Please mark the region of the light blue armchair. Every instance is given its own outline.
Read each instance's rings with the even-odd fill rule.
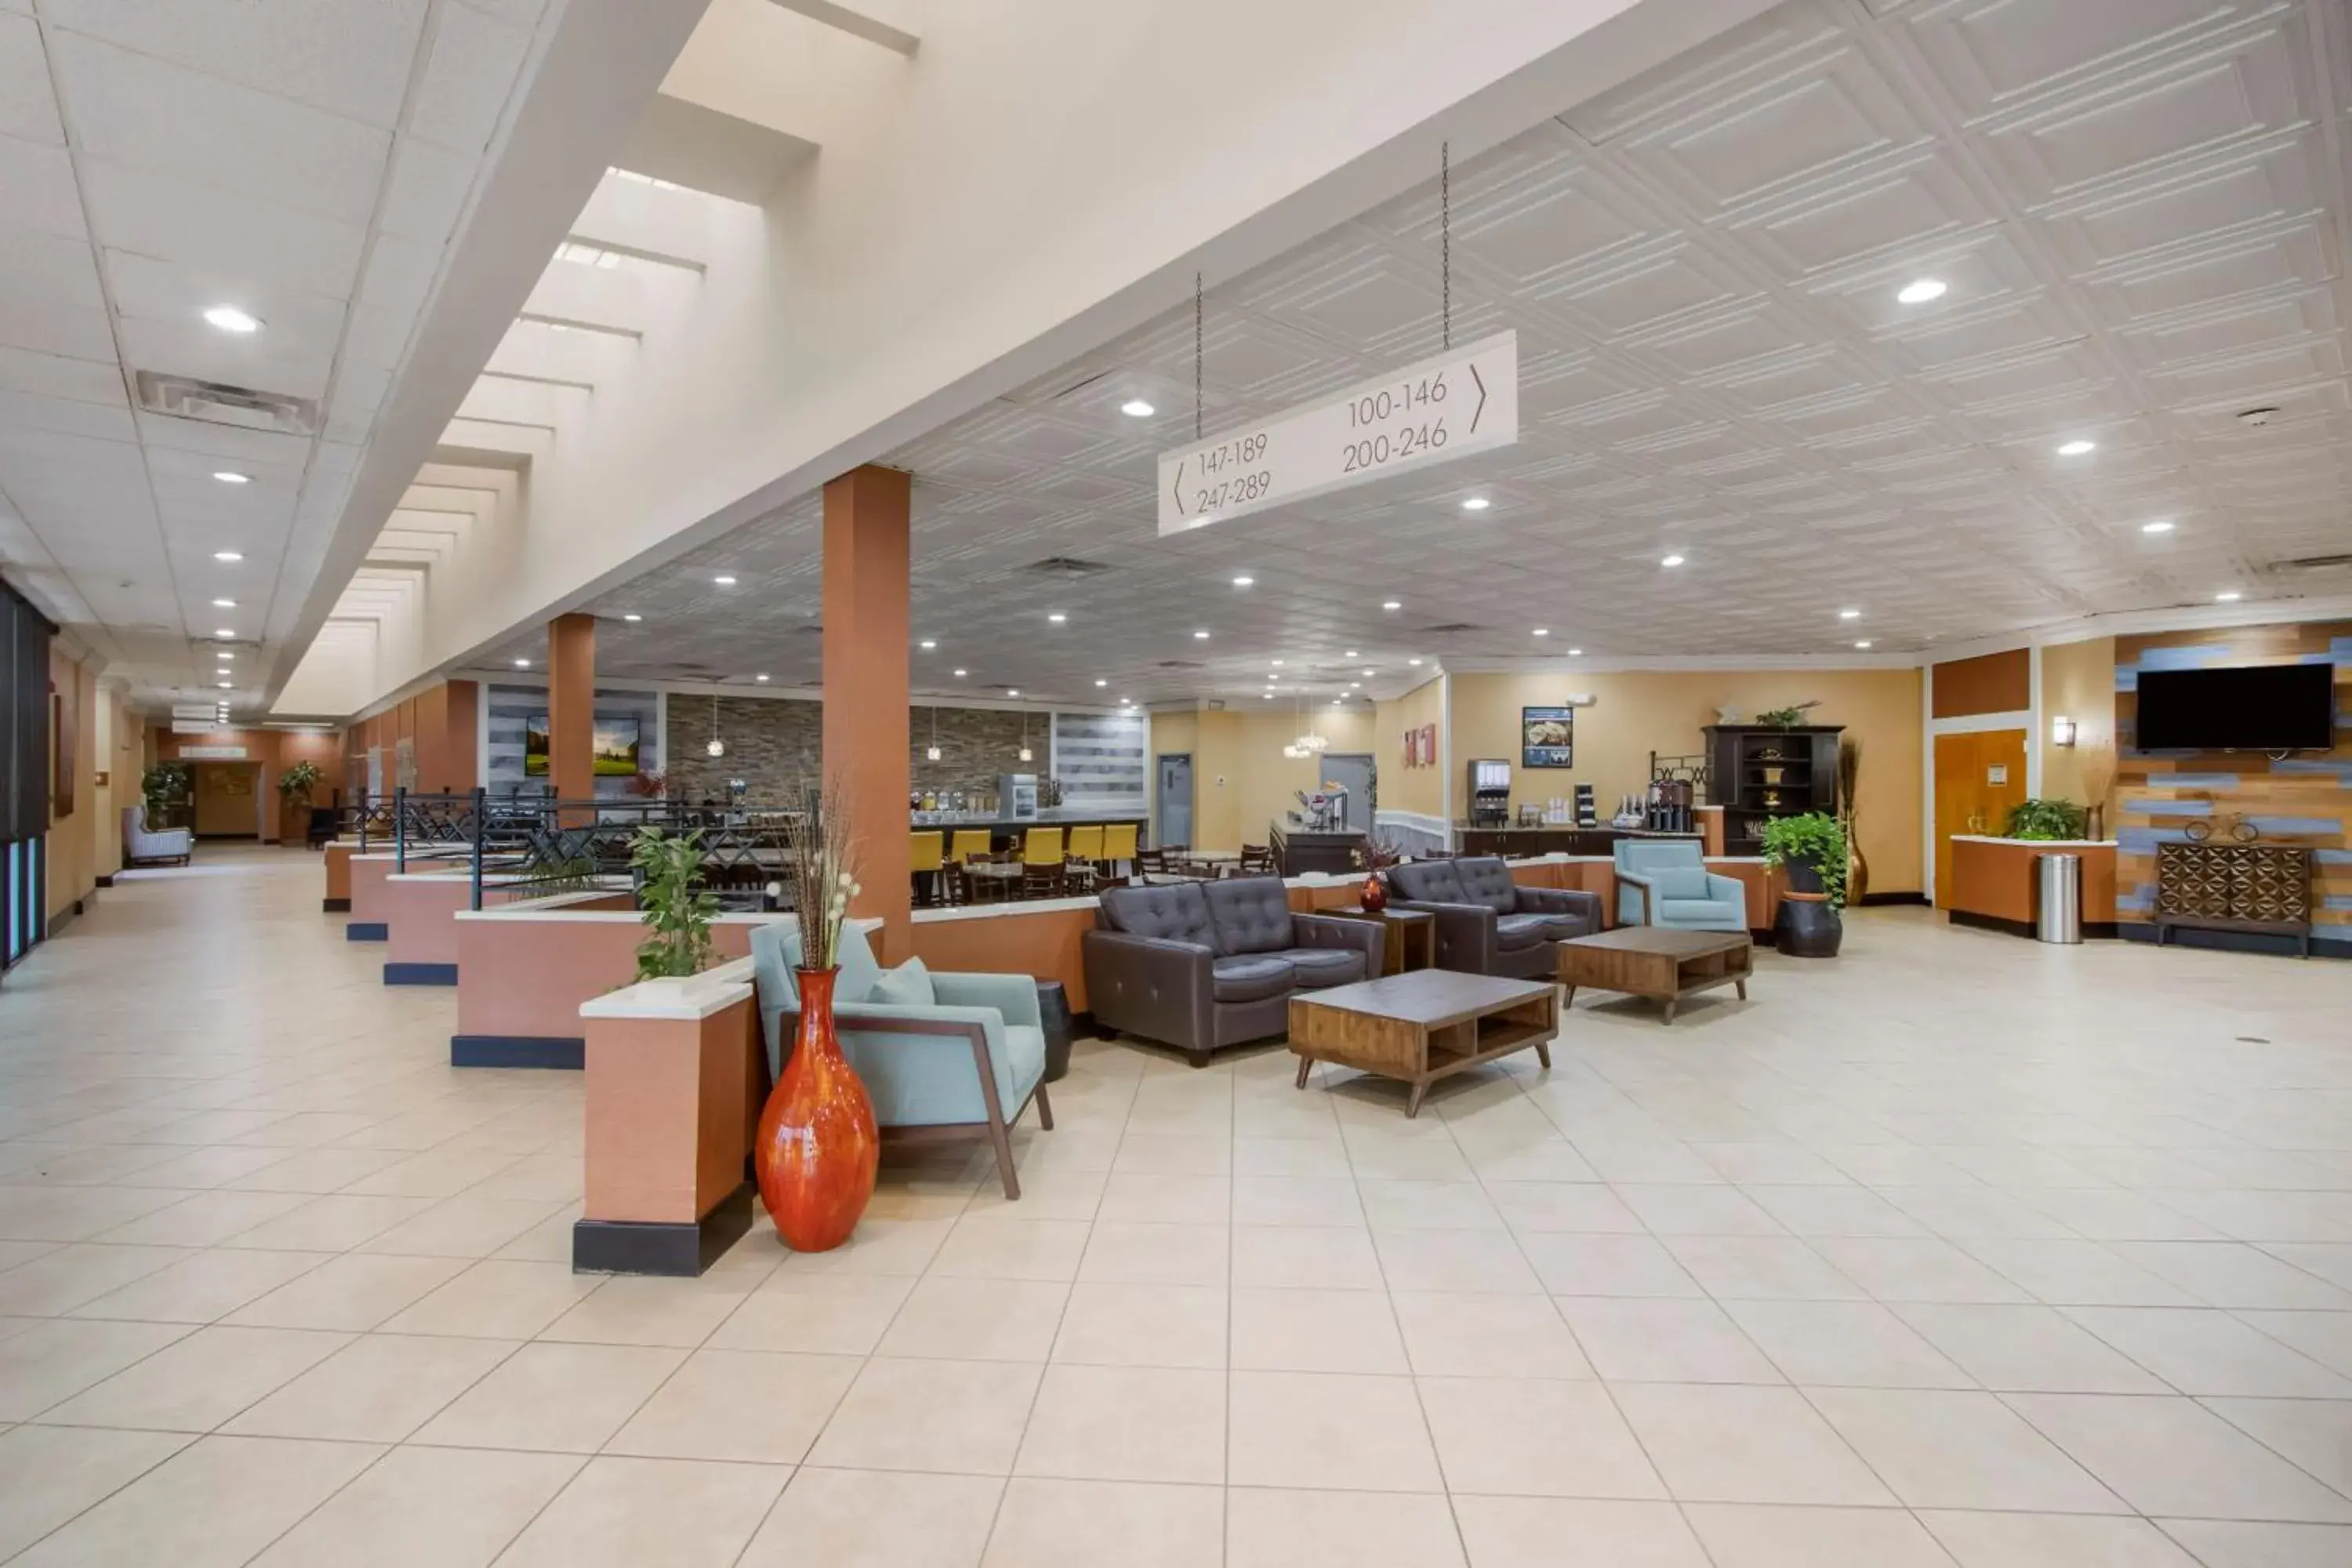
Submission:
[[[1620,839],[1613,847],[1617,889],[1617,917],[1619,925],[1647,925],[1688,930],[1747,931],[1746,886],[1737,879],[1706,870],[1701,845],[1690,840]]]
[[[861,930],[845,929],[834,1009],[842,1052],[868,1090],[879,1127],[898,1131],[901,1142],[947,1131],[988,1132],[1008,1200],[1020,1197],[1010,1138],[1010,1128],[1034,1098],[1043,1129],[1055,1126],[1044,1079],[1045,1047],[1034,982],[1026,976],[998,973],[930,973],[936,1004],[929,1006],[869,1000],[882,973]],[[755,926],[750,942],[771,1075],[781,1078],[784,1054],[797,1026],[800,1001],[793,972],[801,961],[801,935],[795,924],[781,921]]]

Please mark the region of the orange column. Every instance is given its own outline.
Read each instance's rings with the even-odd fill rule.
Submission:
[[[867,465],[829,482],[824,489],[822,764],[852,809],[858,837],[855,850],[864,890],[851,912],[883,920],[878,945],[884,963],[897,963],[908,952],[910,938],[910,841],[905,805],[910,783],[908,625],[910,481],[906,472]]]
[[[594,617],[578,613],[558,616],[549,628],[549,779],[558,800],[586,802],[593,797]],[[583,823],[593,819],[590,813],[566,814],[567,825],[575,815]]]

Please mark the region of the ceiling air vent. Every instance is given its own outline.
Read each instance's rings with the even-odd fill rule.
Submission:
[[[1108,563],[1071,557],[1055,556],[1034,563],[1024,569],[1032,574],[1064,579],[1082,578],[1112,570]]]
[[[2266,570],[2270,574],[2289,575],[2332,573],[2352,570],[2352,553],[2331,553],[2273,562]]]
[[[1423,632],[1428,635],[1459,635],[1481,631],[1485,628],[1464,623],[1449,623],[1424,627]]]
[[[140,406],[158,414],[248,429],[309,437],[317,431],[319,409],[315,400],[143,370],[134,378]]]
[[[1196,658],[1164,658],[1160,661],[1160,668],[1163,669],[1205,669],[1210,668]]]

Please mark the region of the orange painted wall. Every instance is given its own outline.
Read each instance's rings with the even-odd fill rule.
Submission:
[[[342,742],[343,774],[354,794],[367,786],[367,755],[373,748],[383,752],[384,787],[388,790],[400,786],[396,762],[402,742],[410,742],[415,761],[415,788],[421,793],[466,793],[478,786],[481,780],[478,733],[480,690],[478,682],[446,681],[351,724]]]
[[[911,952],[933,970],[952,973],[1010,973],[1061,981],[1073,1013],[1088,1007],[1080,952],[1081,934],[1096,927],[1095,910],[1080,909],[911,924]]]
[[[2016,922],[2031,922],[2035,915],[2037,861],[2049,847],[2028,841],[1979,842],[1963,838],[1951,841],[1950,889],[1938,900],[1945,909]],[[2068,847],[2063,852],[2078,855],[2082,861],[2082,918],[2087,923],[2111,923],[2116,921],[2116,852],[2112,846]]]
[[[299,805],[289,809],[278,789],[278,773],[299,761],[310,760],[321,771],[321,779],[310,793],[310,802],[322,805],[331,803],[344,778],[343,742],[337,732],[328,731],[215,730],[197,734],[175,734],[158,727],[152,731],[152,750],[158,760],[180,760],[184,747],[242,746],[246,760],[262,764],[257,786],[263,793],[262,837],[265,842],[302,840],[309,820]],[[128,803],[135,794],[118,796]]]

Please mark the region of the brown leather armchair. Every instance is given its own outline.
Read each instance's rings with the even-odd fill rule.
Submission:
[[[1205,1067],[1217,1047],[1286,1034],[1288,1000],[1294,992],[1348,984],[1379,976],[1384,932],[1376,922],[1293,913],[1281,879],[1259,876],[1218,881],[1111,888],[1100,892],[1098,927],[1080,939],[1090,1010],[1099,1026],[1181,1047],[1195,1067]]]
[[[1557,973],[1555,943],[1601,930],[1602,904],[1598,894],[1581,890],[1533,888],[1515,883],[1503,859],[1494,857],[1469,857],[1402,863],[1385,873],[1398,906],[1426,910],[1435,919],[1436,967],[1458,972],[1547,980]]]

